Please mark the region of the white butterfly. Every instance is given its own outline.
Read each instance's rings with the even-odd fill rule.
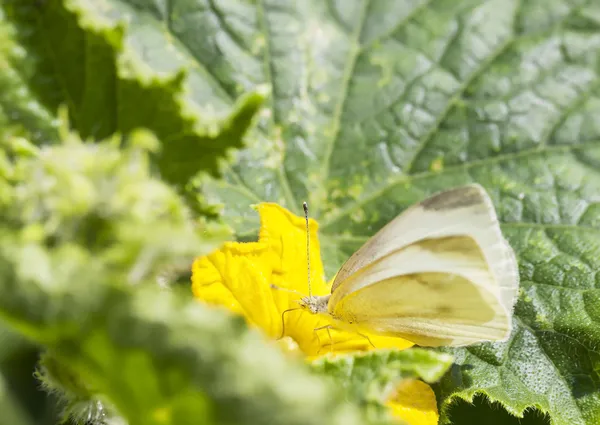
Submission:
[[[300,301],[301,307],[311,312],[328,314],[344,328],[403,338],[422,346],[460,346],[485,341],[503,341],[510,336],[512,311],[519,285],[519,276],[514,252],[502,235],[492,202],[483,188],[474,184],[438,193],[406,210],[385,226],[346,261],[336,276],[331,289],[331,295],[303,297]]]

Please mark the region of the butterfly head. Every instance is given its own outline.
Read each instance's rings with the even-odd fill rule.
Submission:
[[[308,311],[313,314],[323,313],[327,313],[327,306],[330,296],[329,294],[325,296],[306,296],[300,299],[298,302],[301,308]]]

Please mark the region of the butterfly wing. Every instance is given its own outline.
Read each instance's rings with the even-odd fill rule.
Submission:
[[[336,276],[332,286],[332,294],[336,292],[342,295],[352,290],[350,286],[343,284],[349,277],[365,267],[420,240],[440,238],[451,236],[470,236],[478,244],[493,275],[502,304],[510,310],[514,304],[519,284],[518,268],[513,250],[503,238],[492,202],[483,188],[477,184],[472,184],[439,193],[409,208],[381,229],[347,260]],[[400,271],[404,264],[399,263],[393,267]]]
[[[464,345],[486,340],[505,340],[511,331],[510,315],[518,287],[517,266],[513,251],[502,237],[492,204],[484,190],[476,184],[437,194],[411,208],[387,225],[370,240],[346,263],[337,276],[329,303],[329,313],[341,320],[353,323],[377,333],[400,336],[425,346],[452,345]]]

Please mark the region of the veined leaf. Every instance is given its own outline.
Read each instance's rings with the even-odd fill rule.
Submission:
[[[411,204],[439,190],[478,181],[488,190],[498,211],[506,235],[518,254],[523,288],[516,308],[515,331],[508,342],[454,350],[458,364],[438,388],[442,407],[456,397],[468,398],[481,391],[516,415],[531,406],[549,413],[554,424],[597,424],[600,410],[600,378],[596,351],[600,340],[595,324],[600,318],[600,291],[595,280],[600,229],[600,127],[596,118],[600,112],[600,30],[599,9],[595,2],[580,0],[432,0],[352,0],[343,2],[259,0],[145,2],[121,0],[107,0],[104,15],[130,18],[127,41],[140,49],[168,45],[172,54],[198,66],[192,81],[197,92],[213,92],[214,103],[227,104],[240,90],[266,83],[273,89],[269,112],[254,135],[256,141],[242,153],[224,180],[203,186],[211,201],[224,204],[224,214],[243,239],[257,226],[249,204],[262,200],[277,201],[300,213],[302,200],[309,200],[312,215],[321,222],[321,239],[330,278],[342,261],[379,228]]]

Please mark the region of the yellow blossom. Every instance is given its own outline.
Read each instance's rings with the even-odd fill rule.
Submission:
[[[333,328],[329,332],[322,327],[333,324],[326,315],[315,315],[299,310],[283,312],[299,307],[297,302],[301,296],[308,294],[306,247],[306,227],[304,218],[298,217],[276,204],[264,203],[257,206],[261,220],[259,241],[247,243],[227,243],[210,255],[198,258],[193,264],[192,287],[195,296],[209,303],[222,305],[245,317],[249,323],[260,328],[271,338],[289,337],[305,355],[314,356],[321,354],[366,350],[373,348],[367,339],[362,335],[347,332]],[[310,240],[311,288],[313,295],[325,295],[330,292],[325,281],[317,233],[318,225],[312,218],[309,222]],[[371,341],[376,348],[395,347],[403,349],[413,344],[402,339],[368,335]]]
[[[420,380],[412,379],[406,379],[399,384],[387,403],[387,405],[395,416],[412,425],[437,425],[439,419],[435,395],[430,386]]]
[[[299,309],[298,299],[308,294],[306,243],[306,224],[304,219],[273,203],[261,203],[256,208],[259,212],[261,223],[258,242],[226,243],[218,250],[208,255],[196,259],[192,268],[192,289],[195,297],[207,303],[224,307],[243,316],[250,325],[260,328],[270,338],[277,340],[288,351],[301,353],[309,358],[330,353],[340,353],[369,350],[376,348],[408,348],[414,344],[406,340],[370,334],[366,335],[335,329],[335,323],[326,315],[317,315]],[[320,252],[317,221],[309,219],[311,288],[313,295],[328,295],[331,285],[326,283]],[[408,421],[414,425],[433,425],[429,418],[437,418],[437,409],[431,411],[431,406],[435,407],[435,397],[427,385],[423,384],[429,392],[418,387],[420,393],[407,396],[399,392],[389,404],[398,417],[409,418],[400,410],[409,409],[411,396],[416,400],[429,399],[430,414],[425,421]],[[325,329],[329,324],[334,328]],[[412,419],[419,417],[416,412]]]

